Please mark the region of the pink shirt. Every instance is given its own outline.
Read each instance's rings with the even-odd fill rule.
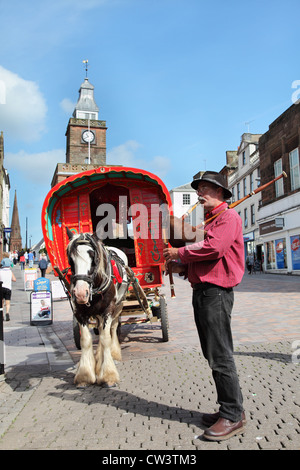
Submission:
[[[214,215],[221,212],[215,219],[208,223],[205,227],[207,234],[204,240],[178,249],[178,253],[182,263],[187,264],[187,276],[192,285],[202,282],[208,282],[226,288],[233,287],[240,283],[244,274],[244,245],[242,229],[242,222],[240,217],[234,209],[223,210],[229,207],[225,202],[212,211],[210,215]]]

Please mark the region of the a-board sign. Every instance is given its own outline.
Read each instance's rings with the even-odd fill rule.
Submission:
[[[37,270],[35,269],[25,269],[24,272],[24,287],[25,291],[34,289],[34,282],[37,278]]]
[[[52,295],[50,291],[32,291],[30,295],[30,324],[38,326],[43,325],[48,325],[52,324],[53,320],[53,312],[52,299]]]
[[[53,301],[57,300],[61,300],[66,299],[68,298],[66,293],[60,280],[54,280],[56,281],[51,281],[51,288]]]

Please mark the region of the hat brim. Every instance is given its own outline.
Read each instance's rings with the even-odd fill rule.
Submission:
[[[199,178],[201,179],[196,179],[191,182],[191,185],[194,190],[197,190],[199,182],[207,181],[219,187],[223,188],[224,192],[224,196],[226,199],[230,199],[232,196],[232,194],[230,190],[219,184],[216,181],[209,178]]]

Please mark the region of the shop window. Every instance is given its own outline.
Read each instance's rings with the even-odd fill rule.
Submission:
[[[276,269],[275,254],[275,250],[274,241],[268,241],[270,242],[266,242],[266,269],[268,270],[272,269]]]
[[[292,269],[295,270],[300,270],[300,234],[296,235],[294,235],[290,237],[291,251],[292,265]]]
[[[286,251],[286,243],[285,239],[277,239],[279,240],[275,240],[276,264],[277,268],[278,269],[283,269],[287,268]]]

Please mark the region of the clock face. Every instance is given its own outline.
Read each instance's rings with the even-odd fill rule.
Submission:
[[[91,143],[95,140],[95,136],[93,132],[89,130],[84,130],[82,134],[82,138],[84,142]]]

